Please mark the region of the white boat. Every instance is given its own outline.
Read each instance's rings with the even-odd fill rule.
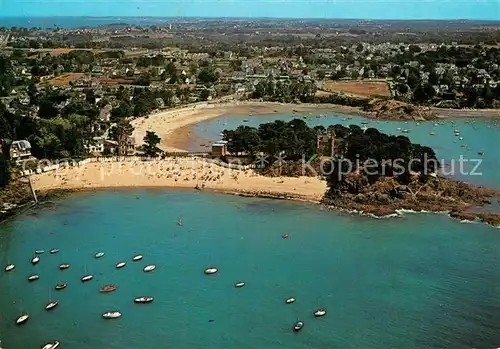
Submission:
[[[108,311],[110,312],[103,313],[102,316],[103,318],[108,319],[113,319],[121,317],[122,314],[118,311]]]
[[[50,252],[50,254],[55,254],[59,252],[59,249],[51,249]]]
[[[81,280],[83,282],[85,282],[91,280],[93,277],[93,275],[86,275],[82,277]]]
[[[59,267],[59,269],[64,270],[69,268],[70,266],[70,264],[61,264]]]
[[[153,301],[153,297],[149,297],[143,296],[144,297],[139,297],[134,299],[135,304],[136,303],[140,303],[143,304],[152,302]]]
[[[22,315],[16,320],[16,324],[19,325],[26,323],[26,322],[29,318],[29,315],[28,314],[24,314]]]
[[[297,321],[294,325],[293,330],[296,332],[300,331],[303,327],[304,323],[301,321]]]
[[[238,282],[233,285],[237,288],[239,288],[245,286],[245,282]]]
[[[430,135],[437,135],[437,132],[430,132]]]
[[[60,283],[56,285],[55,288],[57,290],[61,290],[67,287],[67,284],[65,283]]]
[[[117,269],[122,268],[126,265],[126,262],[123,261],[118,263],[117,262],[116,267]]]
[[[294,303],[296,300],[295,298],[291,297],[285,300],[287,301],[284,301],[288,304]]]
[[[33,275],[32,275],[28,277],[28,281],[31,281],[29,282],[35,281],[39,279],[39,275],[35,275],[37,274]]]
[[[32,259],[31,263],[34,265],[38,263],[40,259],[38,255],[37,255]]]
[[[58,301],[51,301],[48,303],[47,304],[45,308],[46,310],[50,310],[54,308],[58,305]]]
[[[143,259],[143,255],[137,255],[135,256],[134,256],[132,260],[134,261],[138,261]]]
[[[156,266],[154,265],[149,265],[145,267],[144,267],[143,271],[146,272],[150,272],[156,269]]]
[[[99,252],[95,254],[95,258],[99,258],[103,257],[105,253],[103,252]]]
[[[46,252],[43,250],[37,250],[36,249],[35,254],[39,255],[37,254],[42,254]]]
[[[15,269],[15,265],[14,264],[10,264],[5,267],[5,271],[7,272],[11,271]]]
[[[326,311],[327,310],[321,308],[317,309],[314,313],[314,316],[317,317],[321,317],[325,315],[326,315]]]
[[[42,349],[55,349],[59,347],[60,343],[61,342],[55,341],[54,342],[48,343],[43,346]]]
[[[48,294],[48,302],[45,307],[45,310],[49,311],[56,307],[58,305],[58,301],[51,300],[51,290],[49,287]]]
[[[204,273],[208,275],[217,273],[218,272],[217,268],[213,267],[212,267],[205,269]]]

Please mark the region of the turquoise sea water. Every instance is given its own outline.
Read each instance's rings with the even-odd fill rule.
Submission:
[[[443,215],[421,214],[379,220],[331,212],[315,205],[187,191],[165,190],[133,190],[73,194],[49,207],[25,214],[0,226],[0,337],[4,348],[24,349],[39,348],[48,340],[60,340],[63,348],[151,349],[170,348],[449,348],[491,348],[500,346],[500,230],[481,224],[462,224]],[[62,280],[68,282],[68,288],[50,295],[61,303],[52,313],[44,311],[51,289]],[[103,320],[100,313],[118,308],[124,316],[116,320]],[[13,324],[22,311],[29,312],[31,318],[26,325],[18,327]],[[136,305],[132,299],[144,295],[156,297],[152,304]],[[39,264],[33,267],[30,262],[35,249],[46,249]],[[97,290],[105,284],[117,284],[118,291],[101,295]],[[292,333],[291,326],[299,319],[306,323],[299,334]],[[323,306],[329,313],[323,318],[314,318],[312,311]],[[207,277],[202,270],[213,265],[219,268],[219,274]],[[84,284],[79,281],[86,269],[95,279]],[[146,264],[156,264],[157,269],[150,274],[141,272]],[[5,274],[2,267],[8,263],[16,263],[15,271]],[[38,281],[29,284],[26,277],[33,273],[41,274]],[[129,262],[125,268],[116,271],[115,265],[120,259]],[[144,260],[134,263],[130,259],[137,253],[145,254]],[[58,264],[71,263],[71,269],[59,272]],[[99,261],[93,257],[99,250],[107,254]],[[232,287],[238,280],[248,284],[240,289]],[[283,301],[293,295],[297,303],[288,305]],[[60,248],[60,254],[48,255],[50,248]],[[176,224],[178,217],[183,217],[183,227]],[[283,233],[291,234],[289,239],[281,239]]]
[[[450,173],[452,160],[454,160],[455,165],[454,177],[480,185],[484,185],[489,187],[500,188],[500,177],[498,173],[500,166],[500,157],[498,153],[500,146],[500,120],[474,120],[462,119],[438,121],[445,124],[434,124],[438,122],[411,122],[378,121],[352,116],[348,121],[344,119],[350,116],[339,114],[329,113],[324,117],[311,116],[304,120],[311,126],[320,125],[327,126],[337,124],[347,125],[354,124],[362,126],[377,128],[383,132],[396,135],[406,135],[414,142],[430,146],[435,150],[438,157],[445,165],[446,170]],[[295,118],[302,118],[302,115],[290,115],[275,114],[262,116],[235,116],[212,119],[195,125],[193,129],[199,136],[212,141],[220,139],[220,134],[223,129],[233,129],[242,124],[255,127],[261,123],[279,120],[289,121]],[[476,162],[471,162],[470,159],[479,159],[483,161],[476,172],[482,175],[471,175]],[[470,161],[463,163],[464,173],[460,173],[459,160],[461,156]],[[194,150],[200,149],[200,145],[192,142],[189,147]],[[463,140],[459,140],[454,134],[454,129],[458,129]],[[407,129],[410,133],[403,133],[397,129]],[[430,135],[431,132],[437,132],[437,135]],[[485,155],[478,155],[482,150]],[[361,125],[362,122],[369,122],[365,125]],[[243,122],[246,118],[249,122]],[[462,145],[468,145],[464,149]]]

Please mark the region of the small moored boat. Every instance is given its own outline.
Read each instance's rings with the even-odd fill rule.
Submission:
[[[150,272],[156,269],[156,266],[154,265],[149,265],[145,267],[144,267],[143,271],[146,272]]]
[[[135,304],[136,303],[140,303],[143,304],[152,302],[153,301],[153,297],[149,297],[143,296],[144,297],[139,297],[134,299]]]
[[[122,268],[126,265],[126,262],[123,261],[118,263],[117,262],[116,267],[117,269]]]
[[[29,318],[29,315],[28,314],[24,314],[22,315],[16,320],[16,324],[19,325],[26,323]]]
[[[238,282],[233,285],[237,288],[239,288],[245,286],[245,282]]]
[[[32,275],[28,277],[28,281],[32,282],[37,280],[39,279],[39,275],[35,274],[33,275]]]
[[[50,254],[55,254],[59,252],[59,249],[51,249],[50,252]]]
[[[54,309],[58,304],[58,301],[51,301],[48,303],[47,304],[45,308],[47,311],[50,310]]]
[[[36,249],[35,254],[39,255],[37,254],[42,254],[46,252],[43,250],[37,250]]]
[[[5,267],[5,271],[7,272],[11,271],[15,269],[15,265],[14,264],[10,264]]]
[[[51,342],[46,344],[41,348],[44,349],[55,349],[59,347],[60,343],[61,342],[55,341],[53,342]]]
[[[317,309],[314,313],[314,316],[317,317],[321,317],[325,315],[326,315],[326,310],[322,308]]]
[[[303,328],[304,324],[302,321],[298,321],[294,324],[293,329],[296,332],[300,331]]]
[[[217,268],[213,267],[212,267],[205,269],[204,273],[208,275],[217,273],[218,272]]]
[[[283,240],[284,239],[289,238],[289,234],[286,234],[286,233],[282,235]]]
[[[65,283],[60,283],[56,285],[55,288],[57,290],[61,290],[67,287],[67,284]]]
[[[81,278],[82,283],[83,282],[90,281],[93,277],[93,275],[89,275],[91,274],[87,275],[86,275]]]
[[[122,314],[118,311],[108,311],[110,312],[103,313],[102,316],[103,318],[108,319],[115,319],[121,317]]]
[[[293,297],[291,297],[285,300],[286,304],[290,304],[295,302],[297,300]]]
[[[103,252],[99,252],[95,254],[95,258],[99,258],[103,257],[105,253]]]
[[[59,267],[60,270],[64,270],[69,268],[70,266],[70,264],[61,264]]]
[[[32,264],[34,265],[38,263],[40,259],[38,255],[35,255],[35,256],[31,261]]]
[[[138,261],[143,259],[143,256],[141,255],[138,255],[134,256],[132,260],[134,261]]]
[[[114,285],[107,285],[105,286],[101,288],[100,287],[100,292],[102,293],[106,293],[115,291],[118,288]]]

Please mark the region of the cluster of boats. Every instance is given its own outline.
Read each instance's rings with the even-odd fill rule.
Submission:
[[[121,312],[117,310],[110,311],[107,311],[101,315],[105,319],[115,319],[122,316]],[[151,303],[155,298],[148,296],[142,296],[133,299],[134,303],[141,304]],[[28,313],[23,313],[14,321],[18,325],[23,325],[29,320],[30,316]],[[118,287],[114,285],[105,285],[99,289],[99,293],[108,293],[116,291]],[[49,289],[49,301],[45,307],[46,312],[58,307],[59,302],[51,299]],[[43,250],[36,250],[34,256],[31,260],[31,264],[35,265],[39,263],[41,254],[46,252]],[[60,346],[60,341],[52,341],[42,346],[42,349],[54,349]],[[55,290],[59,291],[64,289],[68,286],[66,282],[62,282],[55,285]],[[144,266],[143,271],[146,272],[153,272],[157,267],[153,264]],[[85,275],[80,278],[81,282],[86,282],[93,279],[93,275],[85,273]],[[34,282],[40,278],[39,274],[35,274],[28,277],[28,282]],[[10,264],[5,267],[5,272],[11,272],[15,270],[16,266],[14,264]],[[136,262],[142,260],[145,256],[138,254],[133,257],[132,261]],[[59,265],[59,269],[62,271],[70,268],[70,264],[65,263]],[[116,269],[120,269],[126,266],[126,261],[121,261],[116,264]],[[97,259],[104,257],[105,253],[103,252],[98,252],[93,256]],[[50,250],[50,254],[55,254],[59,252],[58,248]]]
[[[318,308],[312,313],[316,317],[322,317],[326,315],[326,310],[323,308]],[[292,328],[294,332],[298,332],[302,329],[304,325],[303,321],[297,321]],[[203,272],[207,275],[212,275],[217,273],[218,269],[217,268],[212,266],[213,267],[206,268]],[[240,288],[246,285],[246,283],[242,281],[238,281],[233,285],[237,288]],[[290,297],[285,300],[286,305],[287,304],[291,304],[295,302],[297,300],[293,297]],[[289,236],[288,234],[284,234],[281,238],[288,238]]]
[[[111,310],[103,313],[102,316],[105,319],[116,319],[121,317],[122,313],[117,310]],[[155,298],[148,296],[142,296],[133,299],[134,303],[143,304],[151,303]],[[116,291],[118,287],[114,285],[105,285],[99,289],[99,293],[108,293]],[[21,325],[27,322],[30,317],[28,313],[24,313],[16,319],[16,325]],[[49,293],[49,301],[44,308],[49,311],[57,307],[59,303],[55,300],[50,300],[50,290]],[[40,254],[44,254],[44,250],[37,250],[31,262],[34,266],[40,262]],[[41,349],[55,349],[61,345],[57,340],[44,345]],[[304,321],[297,321],[292,328],[295,333],[303,329]],[[204,269],[204,274],[211,275],[218,273],[218,269],[213,266]],[[314,317],[321,317],[326,315],[326,309],[320,308],[313,312]],[[93,279],[93,274],[86,274],[81,278],[81,282],[86,282]],[[143,272],[151,272],[155,270],[156,266],[152,264],[144,267]],[[67,287],[67,282],[63,282],[56,285],[55,289],[59,291]],[[125,261],[120,261],[115,265],[118,270],[128,265]],[[10,264],[5,267],[5,272],[12,272],[15,268],[15,264]],[[243,281],[239,281],[234,284],[234,288],[241,288],[247,284]],[[38,274],[29,276],[28,281],[32,282],[40,279]],[[285,304],[292,304],[297,300],[293,297],[290,297],[285,300]],[[70,264],[62,264],[58,267],[61,271],[70,268]],[[133,256],[132,261],[136,262],[143,259],[143,255],[139,255]],[[104,257],[105,252],[97,252],[94,257],[97,259]],[[59,252],[58,248],[50,250],[51,255]],[[290,236],[283,233],[282,238],[286,239]]]
[[[326,315],[326,310],[322,308],[319,308],[313,312],[313,315],[316,317],[322,317]],[[293,329],[294,330],[292,331],[297,332],[303,329],[304,323],[303,321],[298,321],[294,324]],[[289,302],[292,303],[296,300],[294,298],[290,298],[293,299],[293,302]],[[289,303],[288,300],[290,299],[287,299],[287,303]]]

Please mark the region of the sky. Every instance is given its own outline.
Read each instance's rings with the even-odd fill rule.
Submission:
[[[350,18],[373,19],[472,19],[495,20],[500,21],[500,0],[120,0],[0,0],[0,17],[70,16],[110,16],[123,17],[127,16],[188,17],[267,17],[290,18]]]

